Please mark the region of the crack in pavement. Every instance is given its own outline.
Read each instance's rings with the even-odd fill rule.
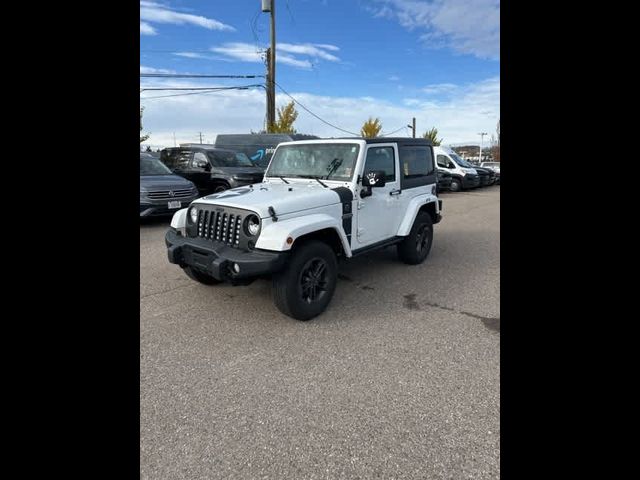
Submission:
[[[147,294],[143,296],[140,297],[140,300],[151,296],[164,294],[178,289],[187,287],[192,284],[185,284],[183,285],[177,286],[170,289],[164,291]]]

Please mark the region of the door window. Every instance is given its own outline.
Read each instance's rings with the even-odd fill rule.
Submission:
[[[386,146],[384,147],[371,147],[367,150],[367,154],[364,171],[365,176],[370,171],[378,170],[385,171],[386,183],[395,181],[395,166],[394,149],[390,146]]]
[[[437,165],[443,168],[451,168],[450,165],[450,161],[448,157],[444,155],[437,155]]]
[[[192,164],[193,167],[199,169],[204,169],[208,165],[208,161],[207,157],[204,153],[200,152],[196,152],[194,155],[193,159]]]
[[[176,155],[175,162],[175,169],[181,170],[185,170],[188,168],[192,154],[190,151],[181,151]]]

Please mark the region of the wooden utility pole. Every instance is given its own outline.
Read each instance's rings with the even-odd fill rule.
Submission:
[[[270,12],[270,37],[271,43],[270,47],[267,51],[267,105],[267,131],[275,122],[275,77],[276,55],[276,43],[275,20],[275,0],[262,0],[262,12]]]
[[[416,138],[416,119],[414,116],[412,120],[412,125],[407,125],[407,127],[412,129],[412,137],[415,138]]]
[[[270,53],[271,49],[267,47],[266,56],[266,122],[265,131],[269,132],[270,127],[275,123],[275,105],[271,79],[271,57]]]

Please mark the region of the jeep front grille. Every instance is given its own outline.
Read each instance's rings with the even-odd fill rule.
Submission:
[[[219,212],[207,210],[199,210],[197,220],[197,236],[202,238],[219,241],[227,244],[231,246],[238,247],[240,242],[240,234],[242,226],[242,216],[237,214],[236,215],[225,212]]]

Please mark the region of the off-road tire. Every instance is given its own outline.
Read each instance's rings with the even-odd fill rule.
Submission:
[[[398,244],[397,249],[399,257],[404,263],[415,265],[423,262],[429,254],[433,241],[433,224],[431,216],[425,212],[420,212],[416,217],[415,221],[409,234],[402,242]]]
[[[307,321],[323,313],[330,302],[335,290],[337,282],[337,258],[332,248],[323,242],[313,240],[295,247],[291,257],[284,269],[273,276],[273,295],[274,303],[281,312],[288,316],[301,321]]]

